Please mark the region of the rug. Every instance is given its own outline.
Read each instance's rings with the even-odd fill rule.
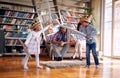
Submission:
[[[84,59],[83,61],[77,60],[63,60],[61,61],[41,61],[40,64],[44,65],[50,68],[64,68],[68,67],[81,66],[85,66],[86,62]]]

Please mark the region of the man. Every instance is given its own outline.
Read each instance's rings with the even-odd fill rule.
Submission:
[[[94,59],[96,67],[97,69],[99,64],[98,56],[96,50],[96,43],[95,36],[97,35],[97,31],[95,27],[91,25],[90,24],[91,20],[91,16],[87,18],[84,18],[84,19],[81,23],[83,27],[81,30],[81,33],[82,31],[85,35],[86,33],[86,67],[88,67],[89,69],[90,63],[90,50],[92,50],[92,52]]]
[[[57,55],[55,60],[60,61],[62,60],[65,53],[67,52],[69,44],[68,46],[67,42],[68,44],[67,40],[68,42],[67,33],[67,29],[63,27],[60,27],[59,31],[56,33],[54,35],[52,39],[53,49],[56,54]],[[59,47],[62,47],[62,49],[60,52]]]

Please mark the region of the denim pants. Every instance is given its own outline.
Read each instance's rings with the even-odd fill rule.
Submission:
[[[69,47],[68,44],[65,44],[62,48],[61,46],[62,50],[59,49],[60,46],[56,44],[53,44],[53,49],[55,53],[54,52],[56,58],[57,57],[62,57],[63,59],[64,54],[67,52]]]
[[[98,54],[97,56],[96,47],[96,43],[95,42],[91,44],[86,43],[86,63],[89,67],[90,63],[90,50],[92,50],[92,52],[94,59],[95,65],[99,65]]]

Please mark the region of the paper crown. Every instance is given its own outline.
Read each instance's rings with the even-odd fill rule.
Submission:
[[[85,22],[83,21],[90,23],[92,20],[93,16],[91,15],[89,16],[83,16],[80,18],[80,22]]]
[[[38,20],[34,22],[30,27],[30,29],[34,29],[33,30],[39,27],[40,25],[41,27],[41,24]]]

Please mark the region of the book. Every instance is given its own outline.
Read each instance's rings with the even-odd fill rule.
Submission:
[[[6,12],[4,9],[0,9],[0,15],[5,15],[5,11]]]
[[[67,21],[70,22],[74,22],[74,19],[71,17],[67,17]]]
[[[5,25],[4,24],[3,29],[7,31],[13,30],[14,27],[13,26]]]
[[[31,13],[30,12],[28,18],[33,19],[35,14]]]
[[[64,16],[62,16],[62,20],[65,21],[67,21],[67,18]]]
[[[72,17],[76,16],[75,13],[76,12],[70,11],[69,10],[70,16],[74,16]]]
[[[28,27],[24,26],[23,25],[20,29],[20,31],[25,32],[27,32]]]
[[[67,11],[61,10],[60,11],[61,15],[66,16],[68,16],[66,12]]]
[[[12,20],[11,24],[15,24],[16,20],[17,19],[12,19]]]
[[[58,19],[53,19],[52,21],[53,25],[59,25],[60,23]]]
[[[52,14],[51,17],[52,15],[52,19],[58,19],[58,18],[57,14]]]
[[[72,16],[71,15],[69,11],[66,11],[66,15],[67,14],[66,16]]]
[[[31,25],[33,23],[32,20],[27,20],[26,23],[26,25]]]
[[[0,23],[2,23],[3,19],[4,18],[0,17]]]

